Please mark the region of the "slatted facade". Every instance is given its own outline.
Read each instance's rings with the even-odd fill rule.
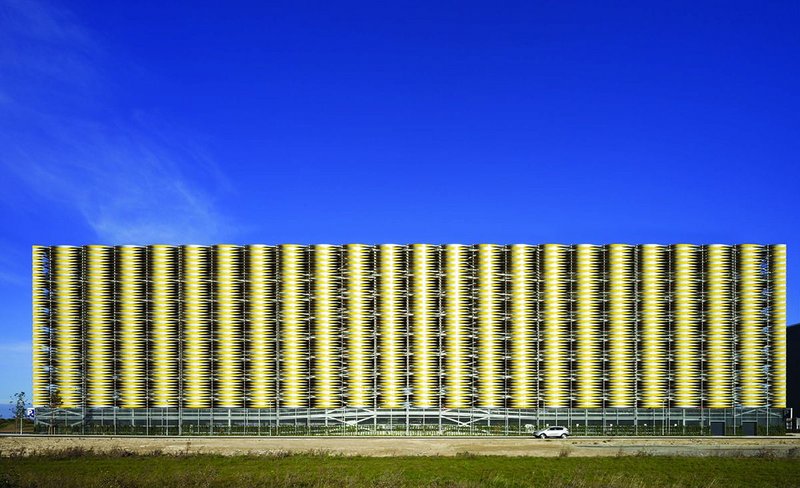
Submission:
[[[33,404],[49,407],[56,391],[64,408],[318,408],[529,409],[544,408],[619,409],[785,407],[786,250],[784,245],[494,245],[353,245],[85,246],[33,247]]]

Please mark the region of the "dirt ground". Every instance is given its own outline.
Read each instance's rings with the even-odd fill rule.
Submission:
[[[529,438],[489,438],[483,437],[455,438],[421,438],[407,437],[391,438],[357,437],[152,437],[127,436],[123,437],[4,435],[0,437],[0,454],[45,452],[80,447],[98,452],[122,450],[145,454],[159,451],[167,454],[190,453],[210,453],[228,455],[274,455],[284,453],[321,453],[350,456],[354,455],[382,457],[428,455],[449,456],[469,454],[479,455],[530,456],[564,456],[577,457],[600,456],[641,455],[719,456],[751,456],[800,457],[800,436],[744,438],[678,437],[588,437],[563,440],[544,440]]]

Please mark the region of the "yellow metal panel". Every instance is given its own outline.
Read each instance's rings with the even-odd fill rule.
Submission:
[[[54,335],[54,385],[62,400],[61,406],[65,408],[76,408],[82,406],[83,401],[81,385],[82,381],[81,326],[81,248],[70,246],[56,246],[52,251],[53,265],[53,295],[52,302],[54,315],[53,319]]]
[[[608,321],[608,399],[607,406],[613,408],[625,408],[635,406],[635,333],[636,328],[635,317],[635,273],[634,250],[631,245],[613,244],[607,247],[608,283],[607,287]]]
[[[537,408],[541,407],[603,407],[603,372],[607,375],[606,407],[645,407],[784,407],[785,398],[786,249],[781,245],[704,246],[609,245],[604,253],[598,246],[454,245],[420,245],[404,246],[294,246],[268,247],[204,246],[43,247],[33,248],[33,360],[34,404],[47,405],[50,388],[57,388],[65,407],[114,405],[122,407],[275,407],[279,390],[283,406],[333,408],[340,406],[402,408],[410,398],[413,406]]]
[[[33,246],[32,255],[33,266],[32,273],[32,300],[33,308],[32,312],[33,324],[32,344],[33,376],[33,397],[32,402],[34,407],[50,405],[50,389],[51,379],[50,375],[51,357],[50,312],[50,285],[52,264],[50,256],[50,248],[42,246]]]
[[[214,361],[214,406],[221,408],[239,408],[244,406],[243,333],[243,264],[242,247],[233,245],[216,245],[214,249]]]
[[[541,266],[543,279],[542,290],[543,305],[542,312],[542,343],[541,347],[543,358],[542,378],[543,382],[541,396],[545,407],[554,408],[569,407],[569,304],[568,247],[556,244],[546,244],[541,247]]]
[[[317,245],[312,247],[312,327],[314,394],[313,408],[339,408],[342,404],[341,363],[340,359],[342,354],[341,341],[341,248],[330,245]]]
[[[574,317],[575,327],[575,408],[598,408],[603,406],[602,357],[603,350],[602,333],[602,247],[593,245],[578,245],[574,247],[575,291]]]
[[[247,321],[247,345],[248,408],[276,408],[277,363],[276,359],[277,305],[277,255],[275,246],[251,245],[246,248],[246,281],[247,293],[245,309]]]
[[[457,244],[451,244],[444,247],[444,308],[445,360],[444,364],[445,404],[445,408],[468,408],[472,406],[472,333],[471,329],[472,313],[471,292],[473,278],[471,267],[471,250],[469,246]]]
[[[213,405],[212,401],[211,326],[211,259],[210,248],[206,246],[189,245],[182,247],[182,290],[183,354],[183,406],[189,408],[209,408]]]
[[[86,332],[86,365],[87,405],[93,408],[114,406],[114,301],[113,278],[113,248],[108,246],[93,246],[84,248],[85,258],[84,293]]]
[[[733,406],[732,387],[733,364],[732,337],[732,266],[732,251],[729,245],[710,245],[705,247],[706,263],[705,288],[705,325],[704,323],[706,358],[706,405],[711,408],[728,408]]]
[[[477,406],[488,408],[502,408],[504,404],[504,351],[503,346],[504,324],[504,252],[503,247],[492,244],[482,244],[477,246],[476,268],[477,272],[476,316],[477,320]]]
[[[405,247],[398,245],[389,244],[379,246],[378,259],[378,293],[379,375],[379,408],[402,408],[405,402],[406,372],[405,366],[406,352],[406,286]]]
[[[696,245],[680,244],[672,246],[673,280],[673,385],[673,408],[696,408],[700,406],[700,383],[701,367],[700,360],[701,318],[699,249]]]
[[[179,390],[179,314],[179,300],[178,291],[179,287],[178,258],[179,251],[177,247],[166,245],[154,245],[148,247],[149,275],[149,303],[151,384],[150,389],[151,407],[180,407]]]
[[[119,406],[123,408],[143,408],[147,406],[146,360],[145,356],[147,339],[146,334],[146,316],[145,249],[140,246],[118,246],[116,251],[117,288],[116,293],[117,306],[118,368],[118,384]]]
[[[374,264],[373,247],[365,245],[352,244],[346,246],[344,271],[345,275],[345,295],[346,305],[344,310],[346,325],[345,331],[347,343],[347,386],[346,391],[348,407],[374,407],[375,384],[373,379],[374,371],[374,356],[375,352],[373,343],[374,329]]]
[[[786,354],[787,350],[786,341],[786,267],[787,263],[786,250],[786,245],[771,245],[769,249],[769,255],[770,303],[769,307],[770,313],[769,319],[770,341],[770,408],[786,408]]]
[[[738,339],[740,396],[739,403],[744,407],[767,407],[766,391],[767,381],[764,370],[765,362],[764,349],[768,343],[764,330],[768,322],[761,314],[767,302],[764,297],[765,281],[761,271],[762,261],[765,257],[764,247],[759,245],[745,244],[737,247],[738,255],[738,311],[739,319],[737,335]]]
[[[639,303],[641,353],[640,388],[640,406],[644,408],[664,408],[669,406],[667,393],[668,383],[669,326],[668,317],[668,295],[669,291],[668,262],[668,251],[665,246],[649,244],[640,246],[639,253],[640,298]]]
[[[438,246],[423,244],[413,244],[411,248],[410,256],[411,260],[410,287],[409,294],[411,313],[411,358],[413,407],[439,407],[438,397],[439,315],[438,305],[439,297],[439,269]]]
[[[280,380],[281,406],[289,408],[308,408],[309,382],[309,351],[308,266],[307,247],[298,245],[287,244],[280,246],[280,284],[281,308],[280,336],[281,357]]]
[[[537,327],[537,300],[536,277],[538,272],[535,246],[517,244],[510,246],[510,331],[511,335],[510,346],[511,351],[510,392],[510,408],[537,408],[537,343],[536,339]]]

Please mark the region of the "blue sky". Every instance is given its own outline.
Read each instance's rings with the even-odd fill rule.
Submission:
[[[440,2],[395,3],[268,2],[227,4],[207,2],[56,2],[0,0],[0,328],[0,401],[20,390],[30,391],[30,246],[34,244],[203,243],[489,242],[784,243],[789,245],[789,321],[800,322],[800,224],[798,217],[800,164],[800,5],[796,2]]]

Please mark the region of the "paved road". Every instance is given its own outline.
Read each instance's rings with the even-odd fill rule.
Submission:
[[[770,437],[576,437],[565,440],[543,440],[528,438],[472,437],[224,437],[62,436],[0,435],[0,454],[44,452],[79,447],[98,451],[124,450],[139,453],[163,452],[168,454],[187,453],[212,453],[228,455],[271,455],[310,452],[340,455],[393,456],[432,455],[451,456],[462,454],[520,456],[569,456],[573,457],[635,455],[728,456],[783,456],[800,457],[800,436]]]

